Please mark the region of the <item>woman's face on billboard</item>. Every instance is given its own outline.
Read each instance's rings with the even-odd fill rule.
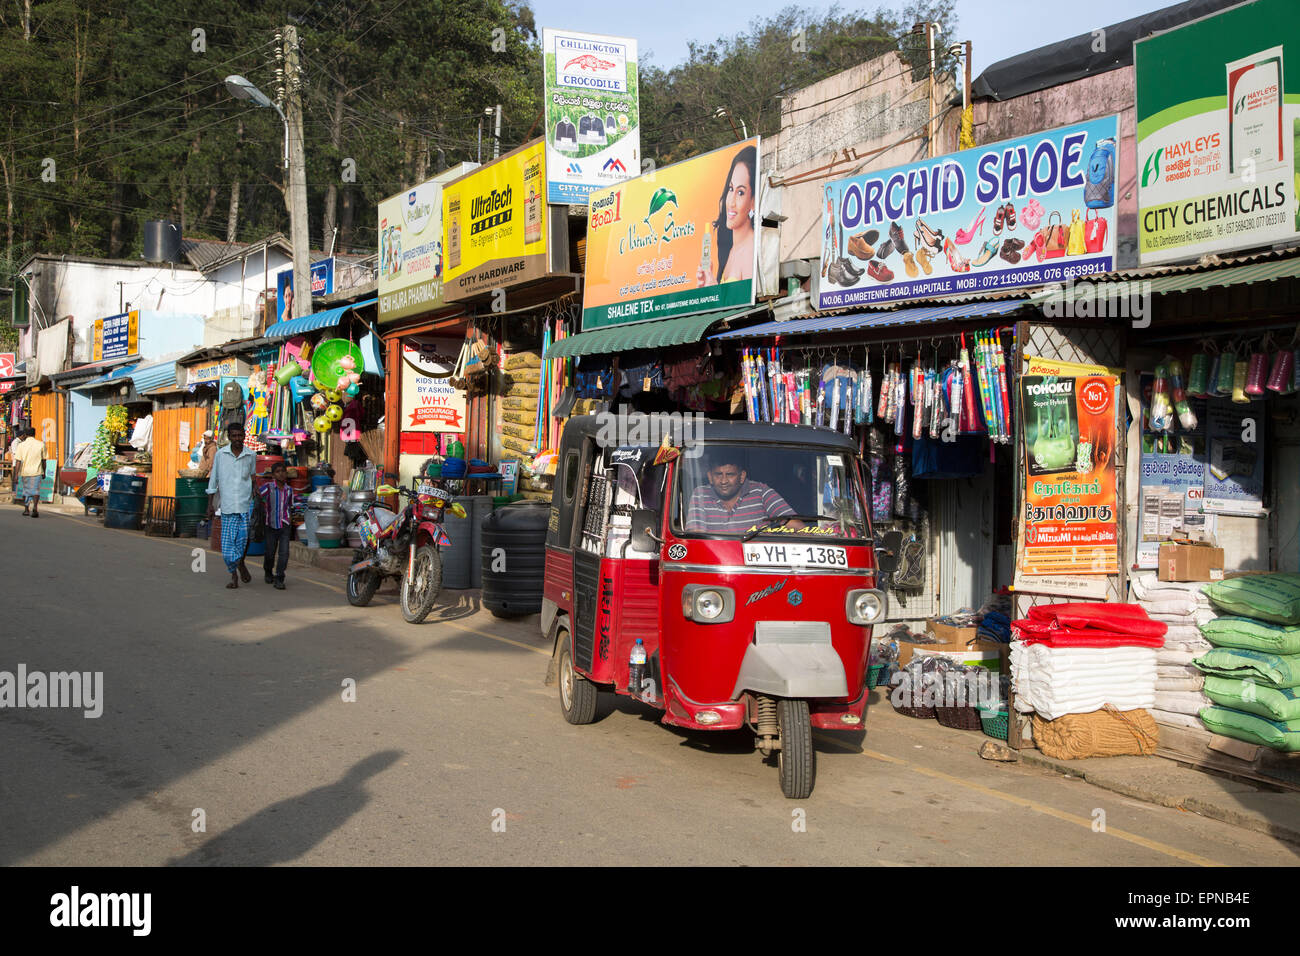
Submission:
[[[750,224],[749,219],[753,209],[752,185],[748,167],[743,163],[737,163],[732,170],[725,201],[726,225],[729,229],[745,228]]]

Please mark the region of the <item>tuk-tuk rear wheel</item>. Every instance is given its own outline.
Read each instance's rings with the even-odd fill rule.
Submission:
[[[567,634],[562,633],[560,637],[561,645],[559,664],[559,679],[560,699],[562,712],[567,722],[577,725],[590,723],[594,720],[598,695],[598,687],[576,672],[573,665]]]
[[[778,752],[778,766],[781,789],[785,797],[792,799],[805,799],[812,793],[815,777],[815,753],[813,748],[809,707],[806,700],[780,699],[778,703],[777,713],[780,730],[780,748]]]

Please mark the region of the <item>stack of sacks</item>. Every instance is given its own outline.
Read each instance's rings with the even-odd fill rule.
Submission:
[[[1011,623],[1015,635],[1010,654],[1016,708],[1052,721],[1064,715],[1091,713],[1109,705],[1121,712],[1153,708],[1157,675],[1157,650],[1163,646],[1166,624],[1151,620],[1139,606],[1124,604],[1062,604],[1031,608],[1028,617]]]
[[[1211,704],[1198,712],[1202,723],[1215,733],[1285,751],[1300,751],[1300,573],[1275,573],[1239,577],[1204,586],[1207,596],[1226,614],[1201,626],[1202,634],[1214,648],[1195,659],[1195,665],[1206,675],[1204,690]]]
[[[1151,618],[1168,624],[1164,646],[1157,651],[1157,677],[1153,715],[1159,723],[1200,729],[1199,711],[1213,702],[1203,693],[1204,677],[1192,663],[1195,657],[1211,649],[1198,627],[1218,616],[1200,582],[1161,582],[1155,570],[1134,574],[1130,581],[1137,602]]]

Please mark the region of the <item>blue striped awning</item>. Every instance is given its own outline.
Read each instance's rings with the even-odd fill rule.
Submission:
[[[176,361],[169,361],[141,367],[130,375],[137,393],[141,394],[160,389],[176,386]]]
[[[973,302],[926,307],[917,307],[887,312],[830,315],[763,323],[710,336],[711,340],[818,334],[830,332],[858,331],[950,321],[963,321],[1008,314],[1027,306],[1023,298],[990,302]]]
[[[309,332],[338,325],[346,311],[377,303],[377,296],[355,303],[313,313],[311,315],[279,322],[267,328],[264,336],[271,341],[282,341]]]
[[[75,390],[86,389],[124,379],[129,376],[133,369],[137,367],[138,363],[134,363],[119,367],[105,374],[86,382],[71,387]]]

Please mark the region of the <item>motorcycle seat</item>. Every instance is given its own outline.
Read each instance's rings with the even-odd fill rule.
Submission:
[[[385,508],[377,507],[374,510],[374,516],[380,531],[387,529],[398,517],[396,513]]]

